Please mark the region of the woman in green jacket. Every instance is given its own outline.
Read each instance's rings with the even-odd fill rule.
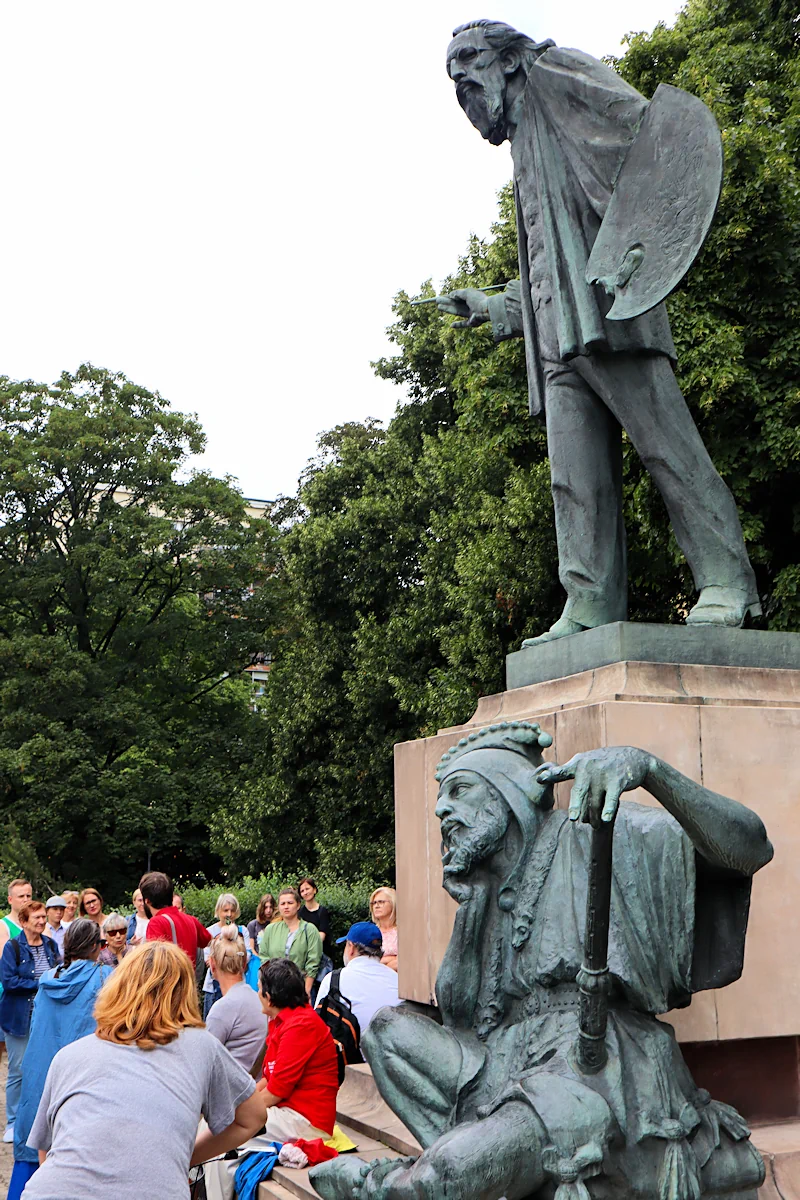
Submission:
[[[316,927],[308,922],[301,920],[298,914],[302,901],[296,889],[286,888],[280,892],[278,900],[279,919],[275,920],[262,931],[259,940],[259,955],[262,963],[275,958],[288,957],[299,967],[305,978],[306,992],[310,993],[320,966],[323,951],[322,940]]]

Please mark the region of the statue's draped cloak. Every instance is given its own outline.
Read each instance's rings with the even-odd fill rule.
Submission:
[[[589,826],[570,822],[561,809],[541,816],[538,834],[522,850],[523,863],[513,864],[514,894],[487,876],[475,880],[470,896],[460,904],[453,934],[436,985],[443,1021],[462,1046],[462,1068],[455,1120],[491,1111],[517,1095],[535,1108],[560,1154],[575,1153],[580,1147],[581,1114],[592,1113],[593,1135],[606,1145],[605,1173],[619,1171],[628,1185],[663,1167],[662,1200],[686,1200],[682,1172],[700,1170],[720,1145],[719,1126],[742,1147],[732,1173],[757,1170],[743,1141],[747,1129],[735,1113],[698,1091],[684,1063],[670,1026],[654,1016],[690,1002],[693,992],[729,983],[741,974],[750,887],[750,879],[712,874],[678,823],[662,809],[624,801],[617,815],[614,836],[609,961],[613,984],[608,1027],[609,1067],[597,1076],[581,1076],[571,1055],[578,1032],[578,1004],[552,1009],[552,997],[572,990],[583,956],[590,836]],[[618,1150],[615,1169],[607,1154],[616,1143]]]
[[[612,302],[598,286],[586,283],[585,269],[618,174],[649,102],[606,65],[584,53],[552,46],[531,67],[523,100],[523,112],[511,145],[519,190],[521,176],[534,179],[552,289],[559,348],[562,360],[597,352],[660,352],[675,360],[676,353],[663,303],[637,319],[622,321],[604,320]],[[542,412],[543,388],[535,334],[535,317],[530,292],[526,235],[518,190],[517,215],[523,325],[525,333],[531,412]]]

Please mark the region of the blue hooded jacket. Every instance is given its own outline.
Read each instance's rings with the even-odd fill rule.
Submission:
[[[50,1064],[58,1051],[70,1043],[94,1032],[96,1025],[93,1012],[96,997],[99,989],[114,969],[82,959],[73,962],[57,976],[55,970],[48,971],[41,978],[33,1009],[30,1040],[23,1060],[23,1075],[21,1093],[14,1130],[14,1161],[38,1162],[37,1152],[27,1147],[26,1143],[37,1112]]]

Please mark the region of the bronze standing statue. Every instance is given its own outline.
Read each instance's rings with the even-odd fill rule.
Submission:
[[[540,748],[552,741],[535,723],[510,722],[472,732],[444,755],[437,770],[445,889],[459,902],[453,933],[437,979],[437,998],[443,1024],[403,1008],[379,1010],[364,1037],[364,1050],[382,1096],[418,1138],[423,1150],[417,1159],[388,1159],[367,1164],[346,1157],[315,1167],[310,1178],[324,1200],[603,1200],[701,1200],[754,1200],[765,1171],[742,1117],[695,1086],[670,1026],[656,1015],[687,1004],[695,992],[732,983],[741,973],[752,875],[773,856],[762,821],[745,806],[709,791],[650,754],[631,748],[609,748],[578,755],[564,766],[543,764]],[[552,784],[574,779],[569,812],[554,809]],[[619,802],[622,793],[641,786],[661,807]]]
[[[520,335],[525,339],[531,413],[545,414],[559,556],[559,576],[568,598],[562,615],[549,631],[523,644],[530,645],[627,618],[626,540],[622,514],[622,430],[626,432],[659,489],[700,595],[686,621],[737,627],[762,612],[733,497],[710,460],[674,377],[675,349],[663,300],[689,267],[707,232],[719,192],[722,162],[719,132],[708,108],[682,90],[661,86],[650,104],[609,67],[580,52],[534,41],[501,22],[478,20],[456,29],[446,63],[459,101],[473,125],[493,146],[510,140],[517,208],[520,278],[491,298],[478,289],[463,289],[437,299],[441,310],[463,316],[468,327],[490,322],[496,342]]]

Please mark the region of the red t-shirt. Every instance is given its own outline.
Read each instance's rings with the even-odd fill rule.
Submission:
[[[158,940],[173,942],[172,929],[167,918],[171,918],[174,924],[177,943],[188,955],[193,966],[195,965],[198,947],[205,947],[211,940],[211,935],[198,919],[173,907],[169,907],[159,911],[149,922],[146,933],[146,940]]]
[[[335,1124],[338,1083],[337,1053],[329,1028],[309,1005],[283,1009],[269,1023],[263,1074],[270,1094],[281,1098],[280,1106],[290,1107],[300,1113],[316,1128],[332,1133]]]

